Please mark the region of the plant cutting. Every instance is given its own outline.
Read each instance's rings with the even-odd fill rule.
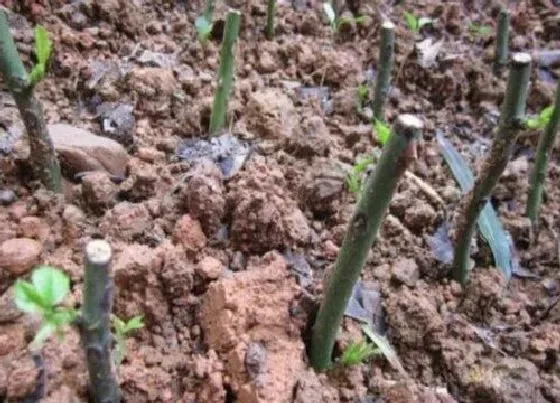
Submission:
[[[404,174],[410,161],[416,157],[416,141],[419,136],[423,126],[419,119],[410,115],[402,115],[397,118],[394,133],[384,149],[374,172],[368,178],[349,224],[340,252],[334,265],[330,279],[325,286],[323,300],[313,327],[310,354],[311,365],[317,370],[323,370],[331,366],[331,357],[336,336],[355,283],[359,279],[361,271],[365,264],[368,252],[375,240],[384,215],[387,210],[400,177]]]
[[[105,240],[93,240],[87,244],[85,252],[85,269],[83,299],[83,309],[79,324],[82,343],[86,353],[90,388],[90,392],[96,402],[120,402],[120,395],[111,360],[111,348],[110,317],[113,299],[113,286],[110,276],[110,265],[112,254],[110,245]]]
[[[486,204],[494,188],[507,165],[516,142],[517,137],[521,130],[524,119],[531,65],[531,56],[526,53],[517,53],[512,56],[512,60],[505,97],[501,109],[499,126],[492,140],[491,148],[478,174],[473,188],[463,200],[460,209],[459,219],[456,226],[454,255],[452,275],[454,279],[464,286],[467,282],[470,259],[471,242],[477,220],[481,210]]]
[[[267,21],[265,29],[265,34],[267,39],[269,40],[273,40],[274,38],[274,31],[275,27],[274,22],[274,18],[276,6],[276,0],[268,0],[267,7]]]
[[[539,211],[542,200],[543,191],[549,158],[555,143],[555,140],[560,127],[560,79],[557,86],[554,105],[543,110],[539,115],[535,126],[540,128],[544,124],[544,130],[539,138],[536,153],[534,166],[531,172],[529,182],[530,186],[526,209],[526,215],[529,218],[536,233],[538,229],[538,221]],[[530,126],[529,120],[528,125]]]
[[[498,24],[496,40],[495,56],[494,58],[493,71],[495,75],[499,75],[508,61],[508,55],[509,27],[510,17],[507,9],[503,8],[500,11],[498,19]]]
[[[87,243],[85,256],[86,270],[84,281],[83,308],[80,312],[75,308],[62,305],[70,290],[70,278],[59,269],[49,266],[40,266],[32,272],[31,283],[18,278],[13,287],[14,299],[17,308],[30,315],[39,317],[40,326],[30,346],[33,351],[39,351],[47,339],[54,334],[62,341],[67,325],[73,325],[78,328],[85,353],[89,376],[89,388],[92,401],[111,403],[120,401],[117,382],[113,371],[122,361],[126,353],[125,337],[143,326],[141,315],[134,317],[128,321],[124,321],[112,315],[116,335],[111,334],[109,321],[112,304],[112,284],[109,274],[109,267],[111,256],[111,248],[105,240],[94,240]],[[111,349],[113,338],[116,342],[115,348]]]
[[[44,28],[39,25],[35,27],[34,36],[34,51],[37,61],[28,76],[18,52],[12,36],[10,32],[5,13],[0,9],[0,73],[14,99],[26,129],[30,147],[30,159],[38,177],[46,188],[54,192],[61,192],[61,173],[59,163],[56,156],[55,149],[44,119],[42,105],[35,96],[34,88],[44,77],[52,50],[52,45]]]
[[[239,11],[230,9],[227,16],[225,25],[220,58],[219,76],[212,109],[209,130],[210,136],[216,136],[225,124],[228,107],[228,102],[233,83],[235,67],[235,47],[237,40],[240,26],[241,14]]]
[[[379,59],[379,64],[374,93],[373,109],[375,121],[385,122],[385,106],[390,86],[391,74],[394,62],[394,56],[395,34],[394,32],[395,26],[391,21],[386,21],[382,24],[380,34]]]

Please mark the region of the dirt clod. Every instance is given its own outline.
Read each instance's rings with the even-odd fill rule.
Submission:
[[[419,278],[419,270],[415,260],[406,258],[400,258],[393,264],[392,269],[392,279],[399,284],[404,284],[410,287],[413,287]]]
[[[33,239],[25,238],[15,238],[4,241],[0,246],[0,267],[12,275],[21,275],[27,273],[36,265],[40,263],[40,258],[43,251],[42,243]]]
[[[85,203],[93,212],[101,213],[112,207],[116,204],[117,187],[110,179],[107,173],[103,172],[95,172],[85,176],[82,180],[82,195]]]
[[[211,285],[203,300],[201,310],[201,320],[206,342],[210,348],[229,358],[225,370],[231,380],[232,387],[238,394],[239,401],[254,402],[277,401],[288,400],[297,381],[298,375],[305,369],[303,364],[299,359],[304,347],[297,330],[293,325],[288,312],[292,299],[292,291],[296,286],[293,279],[289,276],[284,259],[276,253],[272,252],[252,263],[246,271],[240,272],[228,278],[222,278]],[[250,368],[258,367],[258,373],[265,382],[259,385],[247,374],[246,363],[248,353]],[[262,353],[254,354],[248,351],[250,343],[260,343],[266,350],[266,365],[262,365]],[[253,355],[260,357],[257,361],[252,359]],[[251,365],[254,360],[260,365]],[[264,350],[259,346],[259,352]]]
[[[202,248],[203,248],[206,243],[206,238],[198,221],[193,219],[190,215],[186,214],[181,217],[177,222],[174,229],[173,236],[175,242],[183,247],[189,254],[193,254]]]

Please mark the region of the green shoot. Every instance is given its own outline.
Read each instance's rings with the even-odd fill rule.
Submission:
[[[39,82],[43,79],[46,69],[47,63],[51,55],[52,49],[52,44],[48,37],[48,33],[42,25],[36,25],[34,32],[34,52],[37,58],[37,62],[34,66],[30,74],[30,80],[32,85],[33,85]]]
[[[204,44],[208,39],[211,33],[213,25],[212,21],[208,20],[205,15],[201,15],[195,19],[195,28],[198,34],[199,41]]]
[[[358,110],[362,110],[363,106],[368,103],[370,97],[368,84],[363,83],[358,86],[357,93],[357,106]]]
[[[77,311],[72,308],[57,307],[62,302],[70,290],[70,280],[68,276],[58,269],[48,266],[40,266],[32,272],[31,283],[21,279],[17,280],[14,286],[14,293],[15,303],[18,308],[25,313],[32,315],[38,315],[41,319],[41,327],[35,336],[31,346],[34,350],[40,348],[47,339],[54,333],[61,339],[63,335],[63,327],[74,321],[77,316]]]
[[[426,17],[418,17],[413,14],[414,13],[406,12],[405,10],[405,20],[409,30],[414,33],[418,33],[422,27],[429,24],[433,24],[434,20],[434,19]]]
[[[389,126],[377,118],[374,122],[374,129],[377,135],[377,137],[382,146],[384,146],[388,141],[391,136],[391,130]]]
[[[471,23],[469,28],[470,32],[485,37],[491,35],[493,30],[491,26],[487,25],[480,25],[473,23]]]
[[[535,117],[526,119],[525,123],[527,128],[534,130],[539,130],[544,129],[547,125],[552,115],[555,106],[550,106],[545,108]]]
[[[114,335],[116,342],[113,352],[113,361],[117,367],[121,364],[127,354],[126,339],[134,331],[144,327],[143,316],[135,316],[126,322],[122,320],[115,315],[111,313],[111,320],[115,331]]]
[[[374,345],[362,340],[363,341],[355,342],[349,344],[341,356],[340,361],[343,365],[347,366],[356,365],[366,361],[372,357],[376,355],[380,354],[380,350],[374,347]]]
[[[374,162],[373,156],[369,155],[368,156],[361,158],[352,168],[349,174],[347,175],[346,182],[348,189],[351,193],[357,194],[361,191],[363,183],[363,176],[368,166]]]

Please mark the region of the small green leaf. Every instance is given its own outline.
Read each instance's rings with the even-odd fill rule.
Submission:
[[[111,314],[110,318],[113,325],[115,329],[115,333],[118,335],[123,335],[125,331],[126,323],[123,321],[117,316],[113,314]]]
[[[535,130],[540,128],[541,123],[539,118],[537,117],[533,118],[527,118],[525,122],[526,122],[526,124],[527,128]]]
[[[30,346],[32,350],[39,349],[50,336],[57,330],[55,325],[53,323],[45,322],[36,334]]]
[[[362,340],[362,341],[349,344],[341,357],[340,361],[345,365],[356,365],[367,360],[375,355],[379,354],[379,350],[372,345]]]
[[[143,315],[138,315],[140,316],[135,316],[128,321],[125,326],[124,331],[125,334],[129,333],[133,331],[141,328],[144,327],[143,319]]]
[[[374,123],[374,128],[377,134],[377,138],[383,147],[388,141],[391,135],[391,132],[390,127],[377,118]]]
[[[73,322],[77,316],[77,312],[73,309],[69,308],[64,308],[66,309],[61,309],[54,312],[49,318],[49,322],[53,323],[58,327],[62,327],[69,324]]]
[[[44,303],[48,306],[52,307],[61,303],[70,290],[70,280],[68,276],[58,269],[50,266],[42,266],[32,272],[32,282],[35,288],[42,298]]]
[[[359,24],[363,24],[366,20],[367,16],[363,15],[361,15],[359,16],[354,18],[355,23],[359,25]]]
[[[366,170],[368,166],[372,164],[374,160],[372,155],[368,155],[357,162],[352,168],[346,179],[347,186],[349,191],[356,194],[360,192],[362,187],[362,175]]]
[[[470,27],[470,31],[474,33],[476,33],[483,36],[488,36],[492,34],[492,27],[487,25],[479,25],[472,23],[471,23]]]
[[[30,74],[30,81],[33,83],[37,83],[41,81],[44,77],[45,72],[45,68],[43,64],[38,64],[34,65],[32,70]]]
[[[367,85],[368,84],[361,84],[358,86],[357,93],[357,102],[358,110],[360,110],[369,99],[369,89]]]
[[[328,2],[324,2],[323,5],[323,9],[331,25],[334,25],[336,18],[334,10],[331,3]]]
[[[554,106],[550,106],[545,108],[540,112],[539,117],[545,124],[546,125],[550,119],[554,109]]]
[[[52,49],[52,42],[48,39],[48,34],[44,27],[40,25],[36,25],[34,32],[34,51],[37,57],[38,63],[45,65],[48,61],[50,57]]]
[[[526,119],[525,121],[526,125],[529,129],[537,130],[544,129],[547,125],[554,110],[554,106],[550,106],[545,108],[535,117]]]
[[[419,28],[419,25],[417,17],[413,14],[405,11],[405,17],[406,23],[410,31],[414,32],[414,33],[418,32]]]
[[[33,285],[26,281],[18,278],[14,285],[14,298],[17,308],[26,313],[31,314],[42,313],[45,306],[42,296],[37,291]]]
[[[202,16],[197,17],[195,21],[195,29],[197,30],[199,37],[201,41],[206,41],[210,35],[210,34],[212,30],[212,22],[207,19],[204,15],[200,15]]]

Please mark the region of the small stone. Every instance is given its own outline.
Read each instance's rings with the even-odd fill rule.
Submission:
[[[12,204],[17,198],[17,197],[14,191],[9,189],[4,189],[0,190],[0,205],[4,205],[6,206]]]
[[[84,176],[82,183],[82,193],[85,203],[94,211],[99,213],[114,206],[116,202],[117,187],[110,179],[107,173],[103,172],[95,172]]]
[[[400,284],[404,284],[410,287],[414,287],[415,284],[419,278],[419,271],[417,263],[414,259],[406,258],[400,258],[392,265],[392,279]]]
[[[426,229],[428,229],[432,227],[436,219],[437,215],[433,207],[423,200],[416,200],[411,206],[406,209],[404,217],[404,223],[408,229],[415,233],[419,233]]]
[[[546,291],[549,296],[553,296],[557,294],[558,290],[558,285],[557,281],[552,278],[546,278],[541,281],[542,285]]]
[[[195,270],[196,274],[197,274],[203,278],[209,280],[215,280],[219,278],[223,270],[223,266],[221,262],[217,259],[212,257],[204,257],[198,264]]]
[[[174,228],[173,237],[176,243],[180,244],[190,253],[194,253],[203,248],[206,243],[206,238],[203,232],[199,221],[192,219],[190,215],[186,214],[181,217]]]
[[[18,276],[27,272],[40,262],[40,257],[43,250],[42,244],[35,240],[27,238],[15,238],[3,242],[0,246],[0,267],[1,267],[9,271],[12,275]]]

